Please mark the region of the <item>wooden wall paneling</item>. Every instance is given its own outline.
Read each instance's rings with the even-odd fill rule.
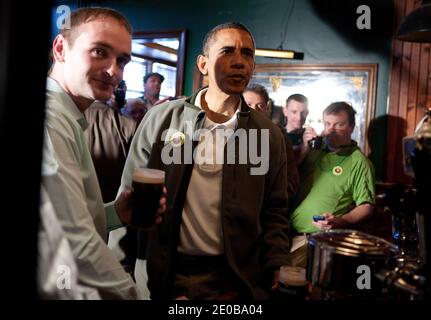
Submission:
[[[416,44],[409,42],[403,42],[403,63],[405,66],[402,71],[401,84],[401,96],[399,109],[400,111],[399,116],[403,118],[407,121],[406,126],[406,132],[398,134],[405,135],[410,131],[411,124],[408,122],[407,114],[409,99],[409,95],[414,93],[410,91],[412,64],[412,49]],[[404,16],[408,15],[414,8],[414,4],[415,0],[406,0],[406,4],[405,9]],[[396,143],[401,142],[399,139]]]
[[[406,119],[407,121],[407,135],[413,135],[416,124],[416,111],[418,107],[418,87],[419,75],[420,53],[420,44],[412,44],[411,47],[410,70],[408,83],[409,85],[406,108],[407,107]]]
[[[428,70],[427,79],[427,83],[426,88],[427,86],[426,97],[426,104],[427,108],[431,108],[431,45],[428,45]]]
[[[429,71],[430,65],[430,44],[422,44],[420,50],[420,66],[418,82],[418,101],[416,111],[416,124],[421,120],[425,113],[425,108],[427,107],[427,103],[428,87],[429,79],[428,75],[431,74]]]
[[[407,135],[409,125],[407,121],[407,109],[409,90],[409,85],[411,62],[411,50],[412,44],[408,42],[403,42],[402,65],[400,81],[400,94],[397,117],[402,119],[397,119],[399,126],[397,131],[394,135],[395,139],[391,142],[396,150],[395,154],[395,158],[391,160],[395,162],[393,177],[394,182],[409,182],[409,181],[403,172],[402,142],[402,138]]]
[[[400,41],[393,40],[392,49],[392,61],[389,94],[389,101],[387,130],[386,157],[386,171],[385,175],[386,181],[393,181],[395,172],[395,168],[396,146],[391,142],[389,137],[394,137],[398,131],[399,122],[395,120],[399,113],[398,109],[400,96],[401,73],[403,64],[403,43]],[[404,16],[406,0],[396,0],[394,4],[395,8],[395,29],[401,22]]]
[[[411,179],[404,175],[402,163],[402,138],[407,135],[413,135],[417,124],[423,116],[424,112],[424,105],[431,106],[431,82],[430,78],[431,72],[431,63],[430,44],[423,44],[407,42],[403,42],[396,39],[396,34],[403,18],[422,3],[418,0],[395,0],[394,4],[395,12],[395,24],[392,48],[392,61],[390,75],[390,81],[388,114],[387,137],[386,172],[385,181],[390,182],[399,182],[410,183]]]
[[[427,84],[427,108],[431,108],[431,45],[427,48],[429,48],[428,54],[429,56],[428,63],[428,67]]]
[[[429,50],[430,49],[428,52],[429,56],[428,65],[427,86],[427,108],[431,108],[431,46],[429,46]]]

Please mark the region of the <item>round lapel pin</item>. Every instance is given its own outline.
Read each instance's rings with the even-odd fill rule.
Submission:
[[[185,140],[185,136],[184,133],[178,131],[173,134],[172,135],[170,139],[170,143],[171,143],[173,147],[178,147],[184,144]]]
[[[340,176],[343,172],[343,170],[341,166],[335,166],[332,171],[333,175],[338,176]]]

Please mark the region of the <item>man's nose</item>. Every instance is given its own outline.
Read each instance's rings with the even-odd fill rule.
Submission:
[[[243,68],[245,64],[244,63],[244,58],[241,53],[242,52],[236,51],[235,52],[233,55],[232,62],[232,66],[235,68]]]
[[[328,126],[327,125],[326,130],[328,134],[335,132],[335,127],[333,126]]]
[[[111,77],[117,76],[121,74],[122,72],[121,68],[118,65],[116,61],[116,59],[114,59],[110,61],[106,71]]]

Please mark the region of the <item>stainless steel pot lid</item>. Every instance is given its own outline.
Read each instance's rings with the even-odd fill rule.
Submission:
[[[339,229],[337,230],[330,230],[313,234],[308,239],[309,246],[318,246],[323,250],[335,251],[335,252],[343,255],[354,256],[390,257],[394,256],[398,254],[398,249],[396,246],[381,238],[358,231],[345,229]]]

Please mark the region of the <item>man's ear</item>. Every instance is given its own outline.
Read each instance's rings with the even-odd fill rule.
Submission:
[[[283,107],[283,113],[286,118],[287,116],[287,107],[285,107],[287,106]]]
[[[197,66],[199,70],[204,76],[208,75],[207,62],[207,57],[203,55],[199,55],[197,58]]]
[[[56,62],[64,62],[65,54],[67,46],[67,42],[65,38],[60,34],[55,37],[53,44],[53,50],[52,48],[54,60]]]

